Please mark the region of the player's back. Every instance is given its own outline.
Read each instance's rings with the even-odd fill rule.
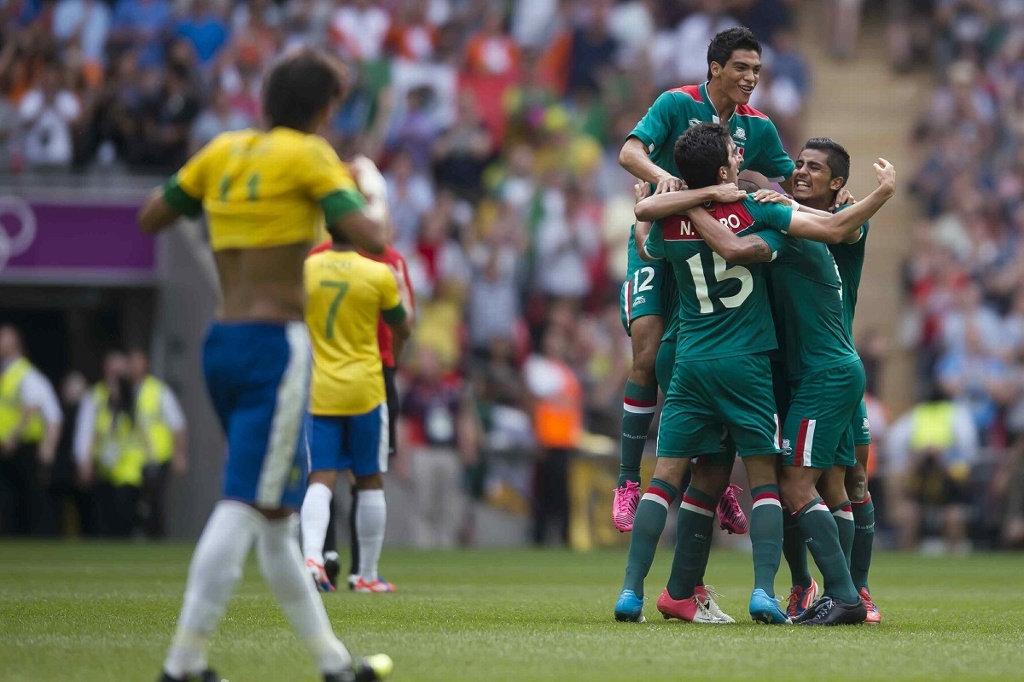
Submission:
[[[308,297],[306,315],[314,354],[310,412],[317,415],[346,415],[363,414],[384,401],[383,374],[377,332],[379,315],[397,303],[397,285],[388,266],[360,255],[356,252],[327,250],[310,256],[305,264],[305,286]]]
[[[770,351],[776,347],[775,332],[766,291],[764,264],[730,265],[708,246],[687,217],[673,216],[658,223],[648,243],[653,255],[662,255],[672,264],[679,293],[677,341],[677,360],[699,360]],[[748,199],[731,204],[714,204],[707,210],[740,237],[758,233],[774,251],[783,239],[781,233],[768,227],[774,216],[790,210],[761,205]]]
[[[322,138],[279,126],[268,132],[252,129],[223,133],[201,150],[174,178],[188,196],[199,198],[208,219],[210,244],[215,256],[224,297],[222,319],[301,319],[303,308],[302,271],[304,258],[324,215],[319,200],[329,189],[355,186],[333,151]]]
[[[785,350],[786,373],[789,380],[796,381],[811,373],[853,362],[858,358],[851,336],[844,322],[843,286],[836,263],[828,247],[824,244],[803,239],[788,238],[787,244],[768,271],[771,281],[772,303],[782,346]]]

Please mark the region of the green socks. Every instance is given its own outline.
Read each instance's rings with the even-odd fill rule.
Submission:
[[[777,484],[754,487],[752,491],[753,506],[750,518],[750,527],[749,532],[753,550],[754,578],[754,589],[763,589],[769,597],[775,597],[774,584],[782,556],[783,516]]]
[[[850,572],[840,542],[838,528],[835,519],[819,497],[813,500],[797,513],[799,525],[805,539],[806,545],[823,577],[823,594],[831,596],[845,603],[855,603],[859,597],[850,577]]]
[[[650,427],[656,410],[658,390],[657,386],[640,386],[627,381],[624,394],[620,449],[620,471],[617,487],[622,487],[626,481],[640,482],[640,466]]]
[[[792,585],[798,585],[806,589],[811,586],[812,578],[809,569],[807,557],[807,547],[796,515],[787,514],[784,521],[783,552],[791,572]]]
[[[830,509],[836,521],[840,544],[848,567],[850,567],[851,555],[855,537],[855,525],[852,507],[851,503],[847,500]]]
[[[855,587],[859,590],[863,588],[870,590],[868,586],[868,574],[871,561],[875,524],[873,503],[869,494],[865,501],[852,504],[854,528],[855,527],[850,565],[851,577]]]
[[[684,492],[678,514],[675,552],[667,588],[670,596],[674,599],[683,599],[691,597],[694,593],[694,588],[703,577],[705,567],[709,556],[715,513],[716,501],[705,493],[690,486]]]
[[[654,558],[659,540],[665,526],[669,506],[678,492],[675,487],[659,479],[652,479],[651,483],[642,497],[635,517],[627,560],[626,570],[623,588],[633,590],[639,598],[643,597],[643,584]]]

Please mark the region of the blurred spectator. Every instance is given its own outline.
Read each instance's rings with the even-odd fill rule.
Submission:
[[[491,2],[486,6],[480,30],[470,36],[466,43],[464,51],[465,68],[470,74],[489,75],[511,75],[518,71],[520,64],[520,54],[518,46],[505,29],[506,17],[503,3]]]
[[[406,149],[401,149],[392,158],[389,172],[385,175],[388,186],[388,205],[394,232],[393,243],[402,253],[409,253],[417,242],[421,222],[426,214],[434,205],[434,191],[428,177],[422,173],[416,171],[412,155]]]
[[[524,226],[511,205],[502,203],[497,206],[498,214],[493,223],[487,227],[486,232],[469,250],[468,257],[471,269],[472,286],[469,288],[467,314],[470,349],[484,358],[498,339],[512,342],[520,320],[518,280],[519,266],[528,246]]]
[[[475,463],[477,455],[477,424],[468,393],[462,389],[461,378],[445,373],[436,350],[421,345],[416,351],[409,385],[401,402],[403,433],[399,440],[407,446],[399,450],[397,468],[401,477],[412,485],[415,512],[413,542],[416,548],[451,548],[455,546],[464,511],[464,496],[462,482],[464,467]]]
[[[192,46],[199,61],[203,65],[210,64],[227,42],[229,33],[227,25],[223,16],[215,10],[212,0],[190,0],[186,14],[179,22],[176,31],[178,35],[184,37]],[[250,19],[262,20],[262,12],[250,12]]]
[[[28,535],[40,530],[45,502],[40,472],[53,466],[63,424],[63,417],[57,397],[49,380],[37,370],[25,356],[21,334],[15,327],[6,324],[0,327],[0,534]]]
[[[590,258],[600,247],[599,221],[586,204],[585,197],[581,196],[581,185],[574,181],[566,181],[562,175],[556,174],[550,178],[541,200],[542,214],[538,224],[535,244],[536,252],[535,284],[539,292],[550,298],[566,298],[580,302],[591,290]]]
[[[379,59],[383,54],[383,49],[392,22],[387,11],[371,0],[336,0],[337,8],[330,20],[329,34],[332,47],[343,57],[356,62],[365,62]]]
[[[409,158],[415,171],[422,171],[430,166],[433,147],[441,131],[435,101],[438,94],[434,88],[424,85],[413,88],[407,92],[405,110],[395,119],[387,136],[386,145],[389,149],[402,150]]]
[[[433,146],[432,152],[435,181],[441,189],[448,189],[460,198],[470,201],[478,201],[481,195],[483,171],[491,157],[491,138],[486,126],[481,119],[473,95],[466,93],[459,97],[457,115],[454,125],[439,136]]]
[[[77,97],[64,86],[62,68],[55,62],[48,65],[41,74],[38,84],[26,93],[19,106],[19,115],[23,129],[24,155],[25,163],[32,167],[69,167],[73,157],[72,128],[82,112]]]
[[[176,62],[168,65],[163,83],[145,96],[140,104],[137,134],[128,160],[136,165],[173,170],[182,166],[188,157],[190,127],[199,112],[199,101],[192,85],[187,67]]]
[[[593,94],[601,90],[601,81],[607,78],[618,48],[618,43],[609,31],[609,14],[611,6],[610,0],[594,0],[586,5],[588,14],[584,23],[573,30],[569,61],[568,90],[570,94],[588,93]]]
[[[674,36],[675,46],[695,46],[691,49],[675,49],[675,72],[679,81],[686,84],[703,83],[707,78],[708,67],[706,56],[707,47],[713,37],[719,32],[739,25],[736,19],[728,14],[724,0],[698,0],[697,5],[698,9],[681,22]]]
[[[978,457],[977,433],[969,409],[936,395],[934,400],[919,404],[893,424],[887,439],[889,467],[887,498],[893,510],[893,520],[900,533],[900,547],[905,550],[916,550],[926,526],[939,529],[950,552],[963,552],[969,549],[967,537],[968,510],[972,501],[970,484],[971,470]]]
[[[166,0],[118,0],[115,6],[110,35],[111,47],[116,51],[128,48],[138,49],[140,53],[140,65],[145,68],[163,63],[165,43],[169,37],[172,17],[170,1]]]
[[[94,86],[100,83],[106,59],[105,46],[111,23],[111,13],[107,3],[102,0],[60,0],[55,7],[53,18],[53,34],[64,50],[74,49],[80,52],[84,61],[87,82]]]
[[[429,1],[425,0],[403,0],[398,15],[398,19],[389,31],[386,42],[389,51],[399,59],[414,61],[428,61],[433,58],[438,39],[437,30],[428,20]]]
[[[537,545],[546,545],[553,532],[560,543],[566,545],[568,537],[568,465],[571,455],[579,446],[583,432],[583,396],[580,382],[567,362],[569,350],[569,336],[562,330],[551,326],[543,336],[540,353],[529,356],[524,367],[526,383],[534,402],[533,418],[537,442],[541,450],[535,471],[532,541]]]
[[[80,405],[89,390],[84,374],[74,371],[64,377],[60,387],[60,406],[64,416],[64,422],[72,428],[62,428],[53,465],[48,472],[46,510],[45,524],[41,530],[42,534],[74,535],[80,533],[87,536],[95,534],[89,498],[77,481],[74,453],[74,429]]]
[[[252,126],[254,122],[244,113],[232,109],[229,95],[221,87],[216,87],[210,97],[209,107],[197,117],[191,129],[190,142],[190,153],[193,153],[205,145],[222,132],[245,129]]]

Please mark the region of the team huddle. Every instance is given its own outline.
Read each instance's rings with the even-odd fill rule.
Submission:
[[[632,532],[623,587],[614,609],[616,620],[643,622],[644,586],[669,510],[689,469],[691,479],[681,498],[671,574],[656,606],[664,617],[704,623],[731,623],[704,582],[716,507],[724,529],[751,534],[755,582],[748,609],[753,620],[771,624],[839,625],[881,621],[866,584],[875,522],[864,470],[870,438],[864,405],[865,373],[851,338],[869,220],[895,192],[895,169],[882,158],[874,165],[879,187],[857,203],[843,189],[849,176],[850,157],[840,144],[826,138],[808,139],[794,163],[785,152],[773,123],[747,104],[759,78],[761,45],[749,30],[735,27],[716,35],[708,48],[708,82],[663,93],[630,134],[620,154],[620,164],[639,179],[627,277],[622,290],[623,323],[633,339],[634,361],[624,399],[622,458],[612,517],[619,530]],[[660,387],[665,396],[653,476],[644,494],[639,491],[639,464]],[[754,502],[748,523],[728,482],[736,455],[744,462]],[[740,171],[751,170],[779,183],[793,198],[764,188],[749,194],[738,187]],[[793,585],[786,611],[775,600],[774,581],[784,553],[791,569]],[[807,566],[808,549],[823,576],[822,595]]]

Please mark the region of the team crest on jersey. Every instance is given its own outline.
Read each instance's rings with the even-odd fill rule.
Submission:
[[[646,299],[642,296],[639,296],[634,299],[632,304],[634,307],[642,304],[646,303]]]
[[[862,429],[865,431],[871,430],[870,429],[869,419],[865,417],[863,420],[862,425]]]
[[[746,140],[746,132],[744,128],[738,127],[736,131],[735,136],[738,140]]]
[[[789,439],[783,439],[781,442],[781,447],[787,454],[791,452],[791,444]]]
[[[693,127],[698,125],[702,123],[702,121],[698,119],[692,118],[688,120],[688,127]]]

